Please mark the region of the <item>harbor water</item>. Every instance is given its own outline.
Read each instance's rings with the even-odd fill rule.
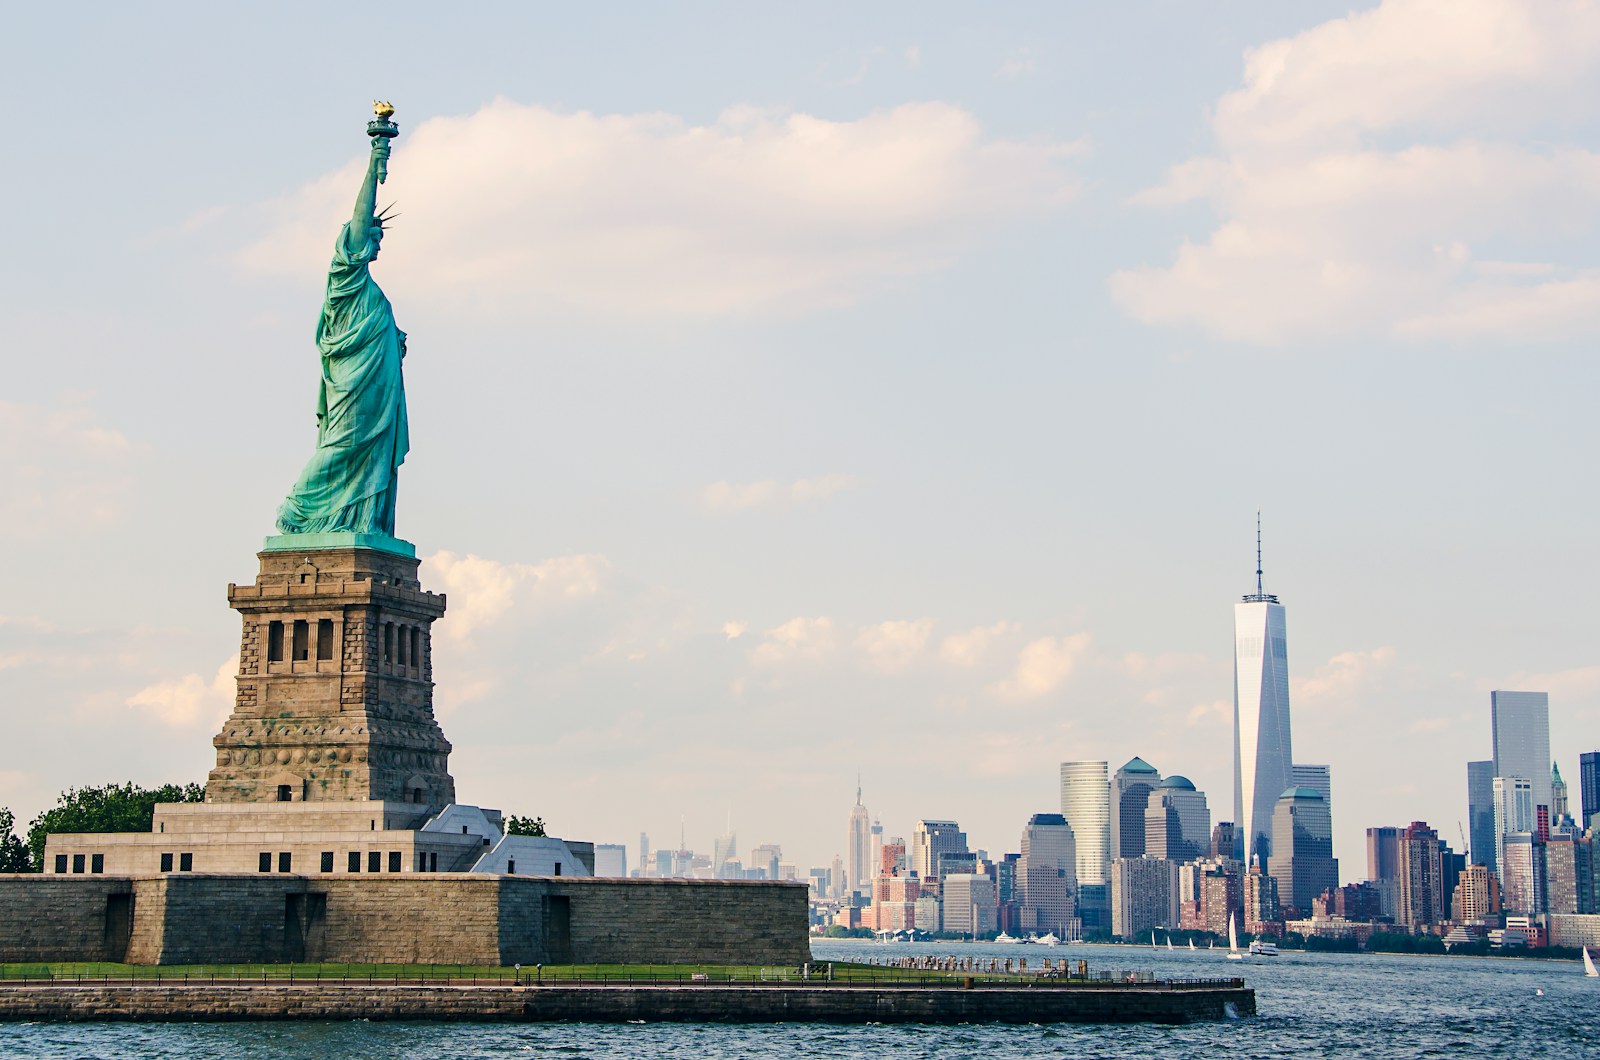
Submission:
[[[230,1060],[279,1060],[283,1058],[379,1058],[629,1057],[671,1055],[712,1058],[1025,1057],[1280,1056],[1365,1057],[1405,1060],[1428,1057],[1600,1058],[1600,980],[1585,979],[1578,962],[1285,952],[1279,957],[1226,961],[1223,950],[1077,945],[1054,947],[988,944],[885,944],[827,940],[812,944],[816,960],[868,960],[939,954],[986,958],[1087,959],[1092,970],[1149,971],[1162,978],[1210,978],[1242,975],[1257,992],[1258,1017],[1184,1026],[905,1026],[662,1024],[625,1025],[416,1023],[0,1024],[0,1058],[226,1058]]]

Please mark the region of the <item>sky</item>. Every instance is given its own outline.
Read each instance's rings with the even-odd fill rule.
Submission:
[[[742,852],[772,842],[802,869],[842,854],[857,782],[887,835],[909,836],[918,818],[954,818],[992,856],[1015,849],[1028,815],[1059,809],[1058,762],[1139,757],[1207,792],[1214,822],[1232,817],[1232,604],[1254,588],[1256,511],[1263,512],[1265,587],[1287,606],[1295,759],[1332,766],[1335,849],[1346,881],[1365,876],[1364,829],[1426,819],[1459,846],[1467,760],[1489,757],[1489,690],[1548,690],[1553,753],[1576,789],[1577,754],[1600,746],[1593,348],[1600,333],[1600,5],[1591,2],[1145,3],[1122,4],[504,5],[237,5],[9,5],[0,46],[0,365],[0,571],[0,802],[26,821],[72,785],[203,781],[231,698],[239,628],[224,587],[254,578],[255,553],[314,442],[315,324],[332,244],[358,183],[372,98],[393,100],[400,128],[384,196],[400,215],[373,270],[410,338],[406,366],[413,450],[400,475],[398,535],[417,544],[425,586],[449,597],[435,634],[436,702],[461,800],[546,819],[553,834],[592,841],[708,849],[731,820]]]

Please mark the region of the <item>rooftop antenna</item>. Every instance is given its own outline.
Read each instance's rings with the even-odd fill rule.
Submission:
[[[862,805],[862,793],[861,776],[858,771],[857,801],[857,805]]]
[[[1258,505],[1257,516],[1257,566],[1256,570],[1257,580],[1257,596],[1264,595],[1262,576],[1262,569],[1261,510]]]
[[[1261,510],[1258,505],[1257,515],[1256,542],[1257,565],[1255,571],[1257,580],[1256,593],[1242,597],[1245,602],[1257,602],[1278,603],[1278,597],[1264,593],[1262,554],[1262,533]]]

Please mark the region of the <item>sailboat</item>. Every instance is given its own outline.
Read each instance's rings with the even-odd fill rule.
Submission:
[[[1169,936],[1166,941],[1166,948],[1168,952],[1172,952],[1174,948],[1169,934]]]
[[[1234,915],[1231,911],[1228,925],[1229,947],[1227,959],[1232,960],[1243,960],[1243,955],[1239,952]]]
[[[1151,937],[1151,947],[1153,951],[1158,949],[1155,932],[1156,931],[1152,930]]]
[[[1582,957],[1586,976],[1592,978],[1600,976],[1600,972],[1597,972],[1596,966],[1592,957],[1586,946],[1582,947]]]
[[[1192,938],[1188,940],[1188,947],[1191,952],[1194,952],[1196,949]]]

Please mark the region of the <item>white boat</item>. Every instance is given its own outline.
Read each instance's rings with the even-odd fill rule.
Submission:
[[[1582,948],[1582,957],[1586,976],[1591,978],[1600,976],[1600,972],[1597,972],[1595,963],[1586,946]]]
[[[1050,947],[1059,946],[1060,940],[1053,932],[1051,932],[1035,940],[1038,944]]]
[[[1166,941],[1166,948],[1168,952],[1172,952],[1174,949],[1170,935],[1169,936]]]
[[[1155,931],[1152,929],[1151,938],[1151,947],[1153,951],[1157,950],[1158,948]]]
[[[1196,948],[1192,939],[1192,938],[1188,940],[1188,947],[1191,952],[1195,952]]]
[[[1243,960],[1243,955],[1239,950],[1234,916],[1230,911],[1230,916],[1228,924],[1229,950],[1227,955],[1227,959],[1232,960]]]
[[[1254,956],[1278,956],[1279,952],[1275,943],[1258,939],[1251,942],[1249,949],[1250,954]]]
[[[1009,933],[1002,931],[993,941],[997,943],[1006,944],[1017,944],[1026,941],[1009,935]]]

